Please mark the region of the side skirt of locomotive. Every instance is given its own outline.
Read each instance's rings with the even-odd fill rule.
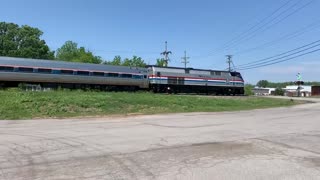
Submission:
[[[190,93],[203,94],[222,95],[244,95],[244,87],[235,87],[229,86],[231,87],[225,86],[205,86],[185,85],[177,85],[157,84],[150,84],[150,89],[155,93]]]

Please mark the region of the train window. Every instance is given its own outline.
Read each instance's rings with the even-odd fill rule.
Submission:
[[[135,79],[143,79],[143,75],[132,75],[132,78]]]
[[[38,69],[38,73],[47,73],[49,74],[53,71],[50,69],[44,69],[40,68],[42,69]]]
[[[71,70],[61,70],[61,72],[60,70],[61,74],[69,75],[73,75],[73,71]]]
[[[77,71],[77,75],[85,76],[89,76],[89,72],[87,71]]]
[[[104,73],[102,72],[92,72],[92,75],[95,76],[104,76]]]
[[[160,77],[161,75],[161,73],[159,72],[157,72],[157,76]]]
[[[55,74],[60,74],[60,70],[52,70],[52,73]]]
[[[132,78],[132,74],[121,74],[120,77],[125,78]]]
[[[117,73],[107,73],[107,76],[110,77],[119,77],[119,74]]]
[[[14,71],[14,67],[2,66],[0,66],[0,71]]]
[[[33,68],[29,68],[19,67],[18,71],[28,73],[32,73],[33,72]]]
[[[188,74],[190,73],[190,70],[189,69],[185,69],[185,73]]]
[[[221,76],[223,74],[220,72],[215,72],[216,77],[217,76]]]

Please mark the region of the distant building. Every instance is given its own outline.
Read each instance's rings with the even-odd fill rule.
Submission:
[[[252,90],[255,95],[262,96],[262,95],[265,96],[270,95],[274,95],[275,89],[277,88],[266,88],[256,87],[252,89]]]
[[[289,86],[285,86],[287,87],[282,89],[285,91],[285,96],[293,97],[294,96],[298,96],[298,88],[299,86],[295,85],[291,85]],[[308,97],[312,95],[312,86],[300,86],[301,87],[300,92],[301,96],[304,97]]]
[[[320,96],[320,86],[312,86],[311,93],[312,96]]]

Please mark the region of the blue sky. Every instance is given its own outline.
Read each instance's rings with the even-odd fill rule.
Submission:
[[[169,65],[182,67],[181,58],[185,49],[190,57],[190,67],[199,68],[222,69],[227,68],[225,54],[234,54],[233,60],[235,65],[242,64],[272,56],[318,40],[320,30],[319,19],[320,0],[313,0],[311,4],[299,10],[298,7],[312,0],[291,0],[284,8],[288,9],[280,18],[290,13],[289,9],[292,5],[291,12],[297,11],[282,21],[263,30],[258,30],[229,48],[224,48],[227,43],[246,32],[267,17],[272,18],[271,13],[289,0],[225,0],[221,1],[215,0],[199,0],[195,1],[171,0],[152,1],[148,0],[93,0],[89,1],[81,0],[74,1],[68,0],[57,0],[53,1],[43,0],[3,0],[1,4],[0,21],[12,22],[21,25],[29,25],[41,29],[44,33],[43,38],[52,50],[55,50],[68,40],[72,40],[85,47],[106,60],[111,60],[116,54],[123,57],[140,56],[149,64],[154,64],[164,48],[164,42],[168,40],[168,48],[173,52]],[[304,81],[320,81],[320,53],[318,52],[290,61],[256,69],[241,71],[246,81],[250,83],[255,83],[261,79],[265,79],[276,82],[285,81],[294,81],[296,73],[301,72]],[[289,39],[278,39],[314,23],[319,26],[313,26],[304,30],[302,35]],[[277,41],[269,46],[249,51],[248,50],[272,41]]]

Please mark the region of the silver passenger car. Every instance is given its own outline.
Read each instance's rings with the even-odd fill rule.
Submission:
[[[101,85],[135,87],[144,89],[149,87],[148,78],[148,73],[146,68],[129,67],[105,65],[80,63],[46,60],[39,60],[22,58],[0,57],[0,82],[4,83],[13,82],[39,83],[74,84]]]

